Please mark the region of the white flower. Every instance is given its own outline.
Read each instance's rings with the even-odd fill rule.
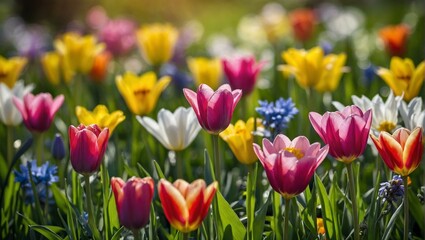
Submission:
[[[142,117],[138,116],[136,117],[140,124],[160,142],[163,146],[169,150],[177,151],[182,150],[188,146],[195,138],[201,129],[196,116],[192,108],[186,108],[180,107],[173,113],[168,110],[161,109],[158,114],[158,122],[148,117]]]
[[[371,128],[376,136],[382,131],[385,131],[391,133],[396,129],[398,121],[398,106],[401,99],[400,97],[394,97],[392,90],[385,103],[379,94],[375,95],[371,100],[364,96],[360,98],[356,96],[352,96],[352,100],[355,105],[362,109],[362,111],[366,111],[372,108],[372,124]],[[344,107],[341,103],[337,102],[331,102],[339,111]]]
[[[407,129],[412,130],[416,127],[420,127],[425,128],[425,110],[422,109],[422,98],[418,97],[416,97],[410,101],[408,105],[405,101],[400,101],[399,108],[399,112],[401,116],[405,126]]]
[[[14,96],[22,100],[24,95],[31,92],[34,87],[33,85],[29,85],[25,87],[23,81],[17,81],[13,88],[9,89],[4,83],[0,83],[0,121],[4,123],[5,125],[10,126],[16,126],[22,122],[22,118],[21,114],[16,107],[13,102],[13,96]]]

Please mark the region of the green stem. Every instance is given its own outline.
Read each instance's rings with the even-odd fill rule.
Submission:
[[[101,239],[99,231],[96,225],[95,219],[94,210],[92,199],[91,189],[90,182],[90,175],[86,174],[84,176],[85,184],[86,196],[89,221],[89,224],[93,234],[93,238],[96,239]]]
[[[359,220],[358,213],[357,200],[355,186],[354,174],[353,171],[352,162],[346,165],[348,174],[349,181],[348,181],[351,198],[353,214],[354,230],[354,238],[355,240],[359,240],[360,239],[360,235]]]
[[[183,179],[184,175],[184,171],[183,166],[184,163],[181,158],[177,157],[181,154],[177,154],[180,152],[178,151],[176,151],[175,154],[175,158],[177,169],[177,178],[179,179]]]
[[[246,167],[248,167],[247,188],[246,201],[246,205],[247,225],[247,240],[249,240],[253,239],[252,225],[251,221],[252,221],[254,216],[253,216],[251,207],[252,203],[252,199],[253,189],[253,183],[252,183],[254,178],[253,173],[254,175],[254,170],[252,164],[250,164]]]
[[[14,141],[13,132],[13,127],[11,126],[7,126],[7,162],[8,166],[10,164],[11,166],[13,159],[14,152],[13,145],[13,139]]]
[[[215,176],[218,183],[220,189],[221,177],[221,163],[219,153],[219,145],[218,147],[219,141],[219,135],[214,135],[216,134],[210,136],[212,136],[213,149],[214,159],[214,166]]]
[[[284,240],[289,240],[289,214],[291,198],[287,199],[286,197],[285,200],[285,204],[284,227]]]
[[[40,203],[38,194],[35,183],[34,182],[32,174],[32,170],[31,167],[32,167],[31,163],[28,163],[27,165],[28,167],[29,177],[31,185],[31,188],[33,192],[33,194],[35,205],[35,209],[37,217],[37,219],[42,223],[40,224],[44,224],[44,218],[42,213],[42,209]],[[47,202],[46,203],[47,205]]]
[[[408,191],[408,176],[403,176],[404,194],[403,205],[404,203],[404,229],[403,238],[404,240],[408,240],[409,230],[409,210]]]
[[[43,133],[36,133],[34,137],[36,140],[36,155],[37,165],[40,166],[43,162],[43,146],[44,148],[43,139]]]
[[[140,240],[142,239],[140,234],[140,230],[138,229],[132,229],[133,236],[134,240]]]
[[[188,240],[189,238],[189,233],[183,233],[182,231],[182,239],[184,240]]]
[[[138,144],[139,129],[139,124],[135,116],[132,116],[132,138],[131,149],[131,153],[130,166],[135,167],[137,162],[138,154],[138,148],[139,142]]]
[[[269,194],[273,194],[273,214],[274,222],[273,226],[275,234],[275,239],[282,239],[281,225],[280,227],[279,225],[281,217],[281,207],[280,209],[281,196],[278,192],[274,191],[273,191]]]

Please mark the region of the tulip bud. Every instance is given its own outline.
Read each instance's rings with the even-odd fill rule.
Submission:
[[[58,160],[62,160],[65,156],[66,152],[65,153],[65,148],[62,136],[58,133],[57,133],[52,144],[51,151],[51,153],[54,159]]]

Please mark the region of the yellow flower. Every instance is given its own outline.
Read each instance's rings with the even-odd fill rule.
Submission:
[[[64,67],[69,67],[73,71],[80,73],[87,74],[91,69],[94,62],[95,56],[102,52],[105,47],[104,43],[97,44],[96,38],[92,35],[80,36],[75,33],[65,33],[60,39],[56,39],[54,43],[56,51],[64,58]]]
[[[119,110],[109,113],[109,111],[105,105],[97,105],[92,112],[89,111],[85,108],[81,106],[76,106],[76,114],[78,119],[80,123],[85,125],[96,124],[102,129],[107,127],[109,130],[110,136],[118,124],[124,121],[125,117],[122,111]]]
[[[323,218],[317,218],[317,231],[319,235],[323,235],[327,232],[325,230],[324,222]]]
[[[148,72],[140,76],[140,77],[130,72],[126,72],[123,76],[116,76],[116,84],[127,105],[132,112],[137,115],[144,115],[150,113],[156,105],[159,96],[163,90],[167,87],[171,80],[171,78],[167,76],[163,77],[157,81],[156,75],[152,72]]]
[[[253,149],[253,141],[254,141],[252,133],[255,129],[254,128],[254,118],[249,118],[246,123],[241,120],[237,121],[235,125],[230,124],[229,127],[220,133],[220,137],[226,142],[227,142],[233,153],[240,162],[244,164],[250,164],[254,163],[257,159],[257,157]],[[257,126],[261,126],[261,120],[257,118]]]
[[[27,59],[26,58],[18,57],[13,57],[9,59],[6,59],[1,56],[0,57],[0,82],[2,82],[7,85],[10,89],[12,89],[16,82],[23,68],[26,64],[27,63]]]
[[[292,48],[282,53],[282,57],[286,62],[287,64],[280,67],[284,74],[289,74],[294,75],[299,85],[304,88],[308,88],[315,87],[316,90],[321,92],[328,91],[334,91],[338,86],[343,70],[346,58],[346,54],[330,54],[325,56],[322,48],[316,47],[307,51],[303,49],[300,50]]]
[[[44,54],[41,59],[43,70],[49,82],[53,84],[54,85],[58,85],[63,77],[64,82],[67,84],[72,80],[74,75],[74,71],[68,66],[66,66],[67,62],[64,61],[64,59],[59,53],[55,52],[49,52],[45,54]]]
[[[222,69],[222,64],[220,59],[209,59],[200,57],[198,58],[188,58],[188,67],[192,74],[195,82],[198,87],[201,84],[206,84],[213,89],[217,89],[220,85],[221,81]]]
[[[378,69],[377,73],[387,84],[393,91],[396,96],[400,96],[404,93],[403,100],[409,101],[418,95],[424,80],[425,76],[425,61],[423,61],[415,68],[414,64],[412,60],[408,58],[403,59],[398,57],[392,57],[390,65],[390,69],[382,68]]]
[[[145,60],[150,64],[155,66],[160,65],[169,61],[173,54],[175,45],[177,41],[178,35],[178,31],[174,27],[169,24],[157,24],[159,23],[142,26],[137,32],[137,38],[139,47]]]

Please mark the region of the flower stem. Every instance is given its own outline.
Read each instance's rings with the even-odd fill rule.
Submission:
[[[253,199],[256,197],[252,194],[255,194],[254,188],[256,179],[255,174],[255,170],[252,163],[247,166],[248,168],[247,187],[246,202],[246,206],[247,226],[247,240],[251,240],[254,239],[253,233],[253,229],[254,209],[251,208],[253,204],[254,206],[255,209],[255,202],[253,203]]]
[[[138,229],[132,229],[133,236],[134,240],[140,240],[142,239],[140,234],[140,230]]]
[[[291,198],[287,199],[286,197],[285,200],[285,204],[284,227],[284,240],[289,240],[289,214]]]
[[[278,192],[274,191],[273,191],[269,194],[274,194],[272,195],[273,211],[273,229],[275,233],[275,239],[282,239],[282,235],[280,223],[281,215],[281,209],[280,205],[281,201],[281,196]]]
[[[43,133],[38,133],[40,134],[35,134],[36,144],[36,155],[37,165],[41,165],[43,162],[43,145],[44,147],[43,140]]]
[[[34,182],[32,172],[32,168],[31,170],[32,164],[30,163],[27,164],[28,168],[29,178],[30,179],[31,187],[33,194],[35,205],[35,209],[37,217],[42,225],[44,224],[44,220],[45,218],[43,216],[41,207],[37,190],[36,186]],[[46,205],[47,203],[47,196],[46,198]]]
[[[359,240],[360,238],[359,218],[358,215],[357,200],[355,187],[355,183],[353,170],[352,163],[348,163],[346,166],[347,168],[349,189],[351,197],[352,207],[353,212],[354,232],[354,238],[355,240]]]
[[[189,233],[182,233],[182,240],[188,240],[189,238]]]
[[[408,240],[409,230],[409,211],[408,192],[408,176],[403,176],[404,194],[403,204],[404,206],[404,229],[403,238],[404,240]]]
[[[214,160],[214,166],[215,176],[218,183],[220,189],[221,177],[221,165],[219,153],[219,145],[218,147],[219,141],[219,136],[217,135],[211,135],[212,137],[213,148]]]
[[[89,224],[93,234],[93,238],[96,239],[100,239],[100,234],[96,225],[95,219],[94,210],[91,193],[90,179],[90,175],[86,174],[84,175],[85,185],[86,195],[88,214],[89,220]]]
[[[177,178],[179,179],[183,179],[184,171],[183,166],[184,162],[182,160],[179,156],[179,151],[175,151],[175,159],[177,167]]]
[[[14,151],[13,150],[13,127],[11,126],[7,126],[7,162],[8,164],[12,164]]]
[[[131,149],[131,153],[130,166],[135,167],[137,162],[138,154],[138,134],[140,134],[139,131],[139,125],[135,117],[136,116],[132,116],[132,138]]]

